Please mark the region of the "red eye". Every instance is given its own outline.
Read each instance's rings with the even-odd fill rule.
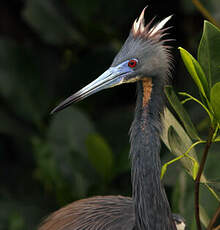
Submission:
[[[131,68],[134,68],[136,66],[137,62],[137,61],[133,59],[128,62],[128,66]]]

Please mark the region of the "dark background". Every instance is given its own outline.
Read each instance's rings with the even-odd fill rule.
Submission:
[[[122,0],[113,0],[109,1],[99,0],[65,0],[61,1],[45,0],[1,0],[0,5],[0,230],[6,230],[35,229],[43,217],[62,206],[75,200],[94,195],[117,194],[127,195],[131,194],[129,159],[128,161],[129,143],[128,131],[132,120],[135,101],[135,84],[125,85],[101,92],[53,116],[49,115],[50,110],[54,108],[58,103],[100,75],[110,65],[113,58],[120,48],[127,36],[133,22],[145,6],[150,5],[146,11],[146,22],[156,15],[159,20],[171,14],[175,15],[168,25],[173,25],[169,37],[176,39],[172,44],[174,59],[173,84],[176,91],[186,91],[197,97],[196,89],[185,69],[180,58],[177,47],[182,46],[195,56],[201,35],[204,20],[190,0],[175,1],[167,0],[142,1]],[[164,181],[173,210],[185,216],[189,224],[193,224],[193,196],[191,191],[193,183],[178,163],[169,168]],[[196,104],[190,103],[186,106],[200,132],[205,136],[208,125],[205,115]],[[95,149],[103,148],[110,154],[110,160],[103,166],[102,159],[92,158],[88,153]],[[220,8],[219,0],[203,1],[207,8],[216,19],[220,19]],[[206,197],[204,204],[210,214],[214,211],[216,202]],[[163,163],[173,157],[163,145],[162,154]],[[211,175],[216,175],[211,166],[206,169],[211,171]]]

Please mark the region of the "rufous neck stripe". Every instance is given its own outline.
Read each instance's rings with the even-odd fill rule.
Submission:
[[[152,79],[150,78],[144,78],[146,79],[142,80],[143,88],[143,96],[142,103],[142,107],[146,107],[147,106],[151,96],[152,88]]]

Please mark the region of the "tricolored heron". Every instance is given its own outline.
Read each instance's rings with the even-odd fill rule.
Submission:
[[[166,35],[164,26],[170,18],[170,16],[158,23],[152,26],[152,21],[146,25],[144,21],[145,8],[139,17],[134,23],[128,37],[120,51],[115,57],[111,66],[98,78],[68,98],[56,107],[52,112],[53,113],[63,109],[73,103],[81,100],[101,90],[125,83],[137,82],[137,100],[134,120],[131,127],[130,134],[131,150],[130,148],[131,169],[132,191],[132,198],[120,196],[99,196],[74,202],[59,210],[54,213],[46,219],[39,229],[44,230],[129,230],[135,229],[140,230],[166,230],[185,229],[184,221],[177,215],[172,216],[170,208],[165,192],[164,188],[160,180],[161,164],[159,155],[160,149],[161,117],[164,107],[164,86],[170,73],[171,56],[169,51],[169,47],[164,43],[169,39],[162,39]]]

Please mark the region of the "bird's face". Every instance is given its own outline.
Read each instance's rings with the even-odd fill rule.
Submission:
[[[114,59],[112,65],[101,75],[95,80],[68,98],[57,106],[52,112],[53,113],[63,109],[73,103],[81,100],[95,93],[104,89],[109,88],[125,83],[129,83],[138,81],[146,77],[152,77],[156,76],[158,71],[162,71],[163,67],[167,68],[167,61],[163,62],[158,60],[167,60],[167,53],[163,46],[163,43],[159,40],[163,35],[164,30],[161,30],[170,17],[166,18],[155,26],[150,28],[151,23],[145,26],[144,23],[144,9],[141,14],[138,20],[134,22],[132,29],[126,41],[119,52]]]
[[[168,52],[167,51],[160,42],[155,42],[149,39],[146,39],[142,37],[135,37],[132,32],[131,32],[121,49],[114,59],[111,67],[115,67],[123,65],[123,67],[125,70],[128,66],[130,71],[127,72],[125,77],[122,83],[126,83],[135,82],[144,78],[153,78],[160,75],[161,77],[161,73],[167,70],[169,58],[167,56]]]

